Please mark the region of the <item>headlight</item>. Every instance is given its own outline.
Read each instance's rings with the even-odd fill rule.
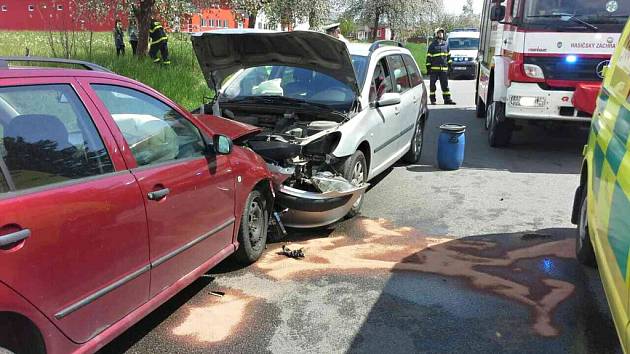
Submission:
[[[545,79],[544,73],[542,69],[542,68],[537,65],[531,64],[524,64],[523,68],[526,76],[530,77],[531,78],[541,79]]]

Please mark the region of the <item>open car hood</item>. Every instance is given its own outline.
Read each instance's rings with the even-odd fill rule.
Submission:
[[[254,126],[228,119],[216,116],[204,114],[194,115],[198,120],[212,131],[229,137],[232,141],[237,141],[257,134],[263,131],[259,128]]]
[[[323,73],[336,79],[348,85],[359,95],[358,83],[349,52],[345,43],[323,33],[308,31],[278,32],[248,29],[220,30],[193,34],[192,41],[197,58],[209,86],[218,90],[225,79],[241,69],[270,65],[279,65],[303,68]]]

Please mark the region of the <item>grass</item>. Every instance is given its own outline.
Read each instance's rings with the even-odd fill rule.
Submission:
[[[127,42],[126,55],[122,57],[116,57],[112,34],[108,32],[94,33],[92,53],[88,50],[88,33],[81,33],[77,35],[77,44],[72,58],[94,62],[122,75],[142,82],[156,89],[184,107],[191,110],[199,107],[204,97],[212,94],[205,81],[196,59],[188,36],[181,34],[170,34],[169,39],[169,53],[172,62],[171,66],[155,65],[147,58],[138,58],[131,55],[131,47]],[[32,56],[54,57],[53,53],[48,42],[48,32],[14,32],[0,31],[0,56],[25,55],[27,47]],[[424,74],[426,74],[425,64],[427,48],[425,44],[408,43],[407,47],[412,53]],[[56,44],[57,53],[61,52],[61,46]]]
[[[423,74],[426,74],[426,69],[425,62],[426,64],[427,44],[407,43],[406,48],[410,50],[416,61],[420,67]]]
[[[111,33],[94,33],[92,53],[88,50],[88,33],[82,33],[78,35],[76,50],[72,58],[90,61],[103,66],[117,73],[144,83],[156,89],[187,109],[199,108],[204,96],[211,95],[211,90],[208,88],[193,52],[191,43],[187,35],[173,34],[169,36],[169,54],[172,64],[168,66],[153,64],[149,58],[138,58],[131,55],[131,46],[126,42],[126,55],[122,57],[116,57],[115,50]],[[53,57],[53,52],[48,43],[48,34],[44,32],[11,32],[1,31],[0,36],[0,56],[24,56],[28,47],[31,56],[38,56]],[[57,52],[61,52],[61,48],[57,45]]]

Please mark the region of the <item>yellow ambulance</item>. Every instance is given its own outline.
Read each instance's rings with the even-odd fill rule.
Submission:
[[[583,264],[592,265],[597,263],[620,341],[626,353],[630,347],[629,306],[630,273],[629,268],[630,234],[630,106],[629,98],[630,88],[630,21],[626,26],[609,66],[604,69],[604,81],[598,97],[587,145],[584,150],[584,161],[581,174],[581,183],[576,192],[572,218],[573,223],[578,225],[576,248],[577,259]]]

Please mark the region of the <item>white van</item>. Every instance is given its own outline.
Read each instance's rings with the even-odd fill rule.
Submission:
[[[451,55],[452,61],[451,69],[449,73],[451,78],[460,77],[464,77],[474,79],[477,72],[477,57],[479,44],[480,32],[475,29],[463,29],[461,30],[455,30],[449,33],[447,39]]]

